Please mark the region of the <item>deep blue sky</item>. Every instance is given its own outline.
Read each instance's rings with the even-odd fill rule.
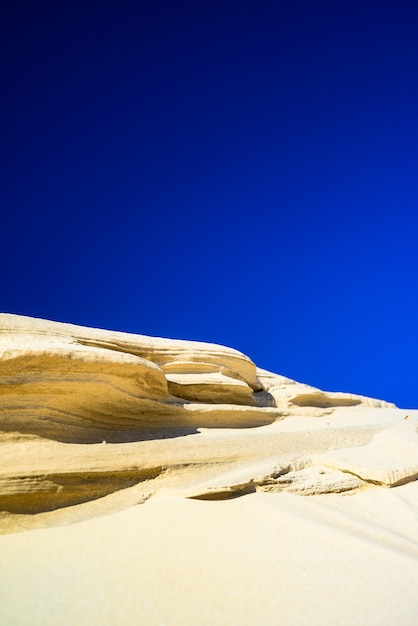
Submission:
[[[18,2],[2,2],[1,197],[0,310],[75,323],[167,337],[212,341],[241,349],[260,366],[326,389],[350,391],[385,398],[403,407],[418,407],[417,361],[418,351],[418,6],[417,2],[216,1]]]

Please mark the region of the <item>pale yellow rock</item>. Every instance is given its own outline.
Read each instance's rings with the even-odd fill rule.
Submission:
[[[169,363],[179,362],[198,363],[202,361],[216,365],[220,368],[229,368],[234,375],[240,377],[254,390],[260,389],[260,385],[256,375],[256,367],[249,358],[236,350],[218,345],[200,342],[165,339],[127,333],[90,328],[15,315],[0,314],[0,333],[10,334],[27,333],[39,336],[47,335],[55,337],[70,337],[81,344],[135,355],[163,366]]]
[[[305,626],[365,626],[372,623],[415,626],[418,609],[417,563],[418,559],[418,410],[401,411],[389,403],[352,394],[324,391],[260,369],[241,352],[213,344],[153,338],[3,314],[0,318],[0,532],[6,534],[0,538],[0,624],[11,626],[88,625],[145,626],[256,626]]]
[[[192,436],[202,429],[255,428],[302,413],[317,418],[330,415],[338,406],[390,406],[385,403],[347,394],[327,393],[255,367],[248,357],[234,350],[210,344],[147,337],[4,314],[0,316],[0,442],[3,452],[0,467],[0,507],[13,513],[26,513],[52,510],[92,500],[147,481],[178,473],[181,467],[190,466],[189,474],[198,474],[204,466],[211,475],[226,463],[240,463],[240,471],[248,472],[246,466],[251,459],[271,458],[270,465],[276,469],[265,478],[270,489],[286,487],[303,493],[302,478],[312,471],[301,462],[301,454],[328,450],[331,443],[337,450],[349,442],[321,436],[314,445],[300,437],[294,444],[300,449],[284,465],[283,454],[289,454],[290,434],[276,446],[279,435],[248,439],[248,444],[231,436],[231,445],[224,450],[187,442],[185,436]],[[217,491],[235,492],[238,487],[219,474]],[[241,490],[267,488],[257,476],[251,476]],[[38,459],[40,444],[28,446],[31,437],[44,439],[43,452]],[[314,480],[308,479],[305,493],[315,493]],[[90,445],[110,443],[101,453]],[[188,446],[179,455],[178,441]],[[206,487],[191,489],[204,496]],[[341,480],[341,491],[347,487],[347,480]],[[284,472],[288,477],[271,478]],[[322,478],[320,491],[327,490]],[[338,465],[335,469],[341,479],[341,469]],[[356,479],[352,475],[349,484],[354,485]],[[154,450],[151,460],[147,449]]]
[[[385,401],[354,394],[337,392],[326,392],[316,388],[267,371],[257,367],[257,375],[265,390],[274,398],[276,406],[285,408],[286,407],[316,407],[323,409],[342,406],[357,406],[383,408],[395,408],[394,404]]]
[[[213,403],[225,403],[250,405],[254,404],[253,397],[253,390],[243,381],[227,376],[220,372],[203,373],[199,372],[197,373],[166,373],[166,377],[168,382],[168,388],[172,394],[193,401],[199,401]]]
[[[1,429],[7,432],[15,431],[70,442],[120,441],[124,431],[127,437],[138,437],[138,431],[177,429],[189,429],[212,425],[212,420],[205,422],[205,411],[196,406],[194,412],[189,409],[189,400],[213,404],[256,404],[254,391],[263,388],[257,379],[255,365],[244,355],[234,350],[211,344],[155,338],[81,327],[25,317],[0,314],[0,373],[2,380],[0,393]],[[278,411],[274,417],[266,413],[263,424],[278,416]],[[234,420],[225,415],[227,424]]]

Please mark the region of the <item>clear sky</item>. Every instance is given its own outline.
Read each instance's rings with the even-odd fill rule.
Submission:
[[[412,2],[194,0],[190,1],[26,2],[2,2],[1,66],[2,72],[0,307],[2,311],[150,335],[210,341],[234,347],[249,355],[259,366],[325,389],[355,392],[391,400],[402,407],[418,407],[418,3]]]

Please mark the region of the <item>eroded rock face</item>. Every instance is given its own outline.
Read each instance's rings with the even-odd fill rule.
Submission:
[[[234,410],[235,405],[256,406],[255,392],[262,390],[254,363],[238,351],[211,344],[155,338],[87,328],[25,317],[2,314],[0,318],[0,394],[1,426],[2,430],[25,432],[63,441],[91,442],[113,437],[112,430],[120,437],[121,433],[159,429],[220,425],[250,425],[243,412]],[[254,424],[269,423],[279,414],[260,408],[249,417]],[[232,405],[230,409],[215,414],[196,404],[189,406],[190,401],[205,404]]]
[[[248,357],[236,350],[213,344],[156,338],[90,328],[0,313],[0,510],[16,513],[38,513],[94,500],[121,490],[140,489],[135,497],[141,502],[156,490],[155,486],[176,484],[177,476],[186,476],[186,497],[213,498],[234,496],[254,491],[288,491],[305,494],[341,492],[358,488],[366,481],[387,485],[401,484],[418,474],[414,460],[416,453],[416,433],[408,430],[409,454],[407,465],[401,463],[405,426],[372,442],[370,429],[328,428],[338,411],[380,409],[392,410],[394,405],[352,394],[325,392],[258,368]],[[274,426],[280,420],[289,421],[288,431],[255,432],[258,426]],[[301,418],[315,422],[315,437],[293,426]],[[397,444],[394,463],[386,462],[385,446]],[[266,472],[255,471],[251,464],[269,458]],[[239,467],[238,476],[223,471],[230,466]],[[362,453],[353,452],[358,445],[366,447]],[[207,483],[200,480],[206,476],[216,476]],[[227,429],[240,429],[238,437]],[[213,438],[205,429],[215,429]]]
[[[394,404],[384,401],[355,394],[338,392],[326,392],[316,388],[276,374],[257,368],[258,379],[262,384],[265,392],[268,392],[273,399],[275,406],[285,409],[294,409],[301,406],[304,410],[304,414],[316,414],[309,410],[315,408],[322,409],[326,409],[340,407],[346,407],[395,408]]]
[[[282,409],[363,405],[389,405],[349,394],[326,393],[258,369],[249,358],[236,350],[212,344],[156,338],[89,328],[14,315],[0,314],[0,405],[2,430],[23,432],[63,441],[90,442],[123,437],[123,433],[175,428],[255,426],[268,423],[280,417]],[[251,412],[241,411],[240,406],[255,407]]]

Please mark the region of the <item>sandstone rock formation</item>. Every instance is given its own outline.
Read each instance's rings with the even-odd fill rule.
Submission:
[[[202,499],[225,498],[255,491],[288,491],[305,495],[358,490],[370,485],[395,486],[418,477],[418,442],[416,417],[401,421],[398,409],[389,403],[352,394],[325,392],[258,368],[248,357],[234,349],[206,343],[163,339],[83,327],[20,316],[0,314],[0,510],[5,512],[4,528],[9,528],[10,514],[19,526],[26,513],[40,513],[97,500],[124,490],[123,503],[140,503],[162,488],[173,489],[181,496]]]
[[[325,408],[339,406],[391,406],[386,403],[348,394],[327,393],[257,368],[247,356],[235,350],[212,344],[156,338],[88,328],[13,315],[0,314],[0,357],[2,430],[34,434],[47,438],[80,443],[118,440],[125,433],[138,438],[148,430],[178,428],[256,426],[269,423],[280,417],[283,411],[297,407],[314,407]]]

